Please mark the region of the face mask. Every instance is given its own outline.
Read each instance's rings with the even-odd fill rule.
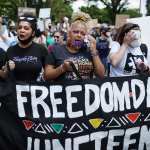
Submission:
[[[133,48],[140,47],[141,43],[141,40],[139,39],[137,40],[135,40],[130,43],[130,46]]]
[[[134,31],[134,36],[136,40],[139,40],[141,37],[141,32],[138,30],[132,30],[133,33]]]
[[[83,44],[83,41],[78,40],[74,40],[72,43],[72,46],[76,48],[81,48]]]
[[[106,36],[109,37],[110,37],[111,33],[110,32],[106,32]]]
[[[32,41],[33,37],[34,36],[30,36],[28,39],[24,40],[21,40],[18,36],[18,40],[19,40],[21,44],[26,45]]]

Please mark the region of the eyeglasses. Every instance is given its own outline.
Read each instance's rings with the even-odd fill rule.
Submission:
[[[36,19],[32,17],[25,17],[21,16],[20,18],[19,16],[19,20],[28,20],[31,21]]]
[[[86,34],[84,31],[75,30],[71,31],[75,34],[79,34],[79,33],[83,36],[87,35]]]

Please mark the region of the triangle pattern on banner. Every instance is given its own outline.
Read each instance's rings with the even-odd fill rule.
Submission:
[[[137,113],[129,113],[125,115],[128,120],[132,123],[135,123],[138,119],[141,113],[139,112],[135,112]]]
[[[64,126],[64,124],[54,123],[52,124],[51,125],[51,126],[56,133],[59,134],[62,130]]]
[[[42,134],[46,134],[47,133],[44,129],[41,123],[35,128],[35,132],[42,133]]]
[[[98,118],[94,118],[96,119],[91,119],[89,120],[90,124],[94,127],[92,128],[96,128],[94,129],[98,128],[100,126],[104,119]]]
[[[79,133],[83,132],[83,128],[82,130],[81,126],[78,126],[80,125],[76,123],[74,124],[73,124],[68,132],[68,133],[73,134]]]
[[[150,112],[147,117],[146,117],[144,121],[147,122],[145,121],[150,121]]]
[[[28,131],[33,127],[34,123],[32,121],[28,120],[23,120],[23,123],[27,131],[28,129]]]
[[[116,127],[114,128],[118,127],[121,127],[121,123],[120,125],[119,121],[117,121],[113,116],[111,120],[108,124],[107,127]]]

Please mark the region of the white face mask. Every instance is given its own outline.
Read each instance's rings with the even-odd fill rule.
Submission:
[[[133,48],[140,47],[141,43],[141,32],[138,30],[131,30],[133,31],[135,36],[135,40],[133,40],[130,44],[131,47]]]
[[[139,39],[137,40],[135,40],[130,43],[130,46],[133,48],[140,47],[141,43],[141,40]]]
[[[141,31],[139,30],[131,30],[134,34],[135,39],[140,39],[141,37]]]

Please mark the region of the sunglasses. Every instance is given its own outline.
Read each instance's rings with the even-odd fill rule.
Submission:
[[[54,38],[59,38],[61,36],[54,36]]]
[[[21,16],[20,18],[19,16],[19,20],[26,20],[31,21],[36,19],[32,17],[25,17]]]

